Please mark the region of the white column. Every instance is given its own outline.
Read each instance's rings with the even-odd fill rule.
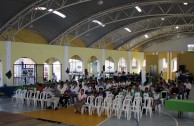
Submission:
[[[11,41],[6,41],[6,67],[5,72],[7,73],[10,69],[12,73],[12,77],[13,77],[13,73],[12,69],[11,65],[12,67],[11,62]],[[6,77],[6,82],[7,86],[12,85],[11,82],[11,80]],[[12,78],[11,77],[11,79],[12,79]]]
[[[141,80],[142,86],[146,80],[146,74],[145,67],[142,67],[141,70]]]
[[[64,46],[64,81],[69,80],[69,74],[66,73],[67,68],[69,68],[69,52],[68,54],[69,50],[68,46]]]
[[[127,61],[128,59],[127,64],[127,68],[128,70],[126,71],[130,72],[131,66],[131,53],[132,52],[128,51],[128,57]]]
[[[102,71],[103,67],[105,64],[105,49],[102,49],[101,52],[101,68],[100,73]],[[106,67],[106,66],[105,65],[105,67]]]
[[[142,86],[146,80],[146,74],[145,67],[143,65],[144,57],[144,53],[140,53],[140,63],[141,75],[140,74],[141,78],[141,80]]]
[[[140,53],[140,64],[139,69],[142,70],[141,69],[143,66],[144,57],[144,53]],[[140,71],[139,71],[139,72],[140,72]]]

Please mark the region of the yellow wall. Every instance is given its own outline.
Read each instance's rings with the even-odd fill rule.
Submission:
[[[115,47],[114,46],[111,42],[107,40],[104,40],[99,43],[93,46],[93,48],[104,48],[110,50],[114,50]]]
[[[15,35],[14,37],[10,38],[10,40],[16,42],[29,43],[44,44],[48,44],[48,41],[42,36],[28,29],[24,29],[22,30]],[[3,41],[5,40],[6,36],[6,34],[12,35],[10,34],[12,33],[6,33],[2,36],[4,36],[4,38],[2,37],[0,37],[0,40]]]
[[[83,63],[84,69],[87,69],[88,68],[88,64],[87,64],[89,59],[93,56],[95,56],[98,60],[101,65],[101,50],[99,49],[86,48],[74,47],[69,47],[69,59],[75,55],[77,55],[82,59]]]
[[[150,66],[152,65],[156,65],[158,68],[158,55],[153,55],[147,54],[145,55],[146,63],[146,73],[149,73],[150,71]],[[158,70],[158,69],[157,68],[157,70]]]
[[[23,57],[26,57],[30,58],[36,62],[36,64],[43,64],[47,59],[54,58],[58,59],[62,64],[62,79],[64,79],[64,68],[63,70],[64,64],[64,46],[50,45],[40,44],[24,43],[16,42],[12,42],[11,49],[11,56],[12,54],[11,61],[11,69],[13,72],[13,65],[16,60]],[[101,70],[102,70],[101,62],[102,60],[102,49],[87,48],[75,47],[68,47],[69,53],[68,51],[69,60],[72,56],[76,55],[80,56],[84,64],[84,69],[88,68],[88,60],[93,56],[97,57],[100,64]],[[114,70],[117,70],[118,64],[119,59],[122,57],[126,60],[127,63],[128,59],[128,51],[109,50],[105,50],[105,59],[110,56],[115,60],[115,65],[116,69]],[[136,58],[138,62],[138,68],[136,69],[132,69],[130,65],[131,72],[135,72],[136,73],[140,71],[141,66],[142,62],[140,60],[140,52],[131,52],[131,61],[132,59],[132,58]],[[0,57],[3,63],[3,69],[5,70],[5,65],[6,60],[5,58],[6,50],[5,46],[6,42],[0,42]],[[3,75],[5,75],[6,71],[4,71],[3,70]],[[12,80],[11,83],[13,83],[13,78],[10,80]],[[3,77],[5,83],[5,76],[4,78]]]
[[[6,79],[4,75],[5,75],[6,71],[5,67],[7,66],[5,66],[6,64],[5,60],[6,62],[6,55],[5,57],[6,52],[5,48],[6,48],[5,42],[0,42],[0,59],[2,63],[2,68],[3,66],[2,70],[2,74],[3,78],[2,76],[2,81],[5,82],[5,78]],[[4,84],[4,83],[3,82],[3,84]]]
[[[73,35],[66,35],[68,36],[63,36],[55,43],[58,45],[62,45],[67,44],[68,45],[69,43],[69,46],[78,47],[87,47],[86,43],[82,40],[79,38],[74,39],[75,36]],[[75,40],[72,40],[73,39]],[[72,42],[69,42],[70,41]]]
[[[143,61],[140,60],[141,56],[141,53],[139,52],[131,52],[130,59],[131,64],[130,62],[131,65],[132,63],[132,59],[135,58],[136,58],[138,65],[137,63],[137,68],[133,69],[135,68],[132,68],[132,66],[130,66],[130,70],[132,70],[129,72],[134,73],[132,72],[137,73],[139,73],[143,64]]]
[[[180,53],[178,54],[178,58],[179,60],[178,61],[179,65],[186,65],[186,69],[190,71],[188,72],[191,72],[194,76],[194,66],[193,68],[194,64],[194,59],[193,61],[194,57],[194,53],[193,52],[189,52],[187,53],[182,53],[184,54]]]

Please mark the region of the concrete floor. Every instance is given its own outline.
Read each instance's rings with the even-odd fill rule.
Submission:
[[[152,118],[151,118],[147,115],[143,115],[141,120],[138,123],[136,119],[132,118],[129,121],[124,118],[118,119],[114,117],[109,118],[98,124],[98,126],[194,126],[194,113],[184,112],[184,118],[182,119],[178,119],[177,116],[178,115],[176,111],[167,110],[163,108],[162,107],[162,112],[159,114],[156,110],[153,114]],[[0,111],[2,111],[14,113],[18,113],[27,112],[43,110],[41,108],[33,107],[29,107],[25,105],[21,108],[16,105],[15,103],[11,103],[11,99],[0,99]],[[192,89],[190,95],[190,99],[194,100],[194,89]],[[96,118],[98,118],[97,115]]]
[[[148,115],[143,115],[141,120],[138,122],[135,118],[131,118],[131,120],[126,120],[126,118],[117,119],[116,117],[112,117],[108,119],[107,119],[99,124],[98,126],[194,126],[194,113],[188,112],[184,112],[184,118],[182,119],[178,119],[178,112],[169,110],[167,110],[164,108],[162,108],[162,112],[159,114],[157,111],[153,112],[153,115],[151,119]],[[194,100],[194,88],[193,88],[190,93],[189,99]]]

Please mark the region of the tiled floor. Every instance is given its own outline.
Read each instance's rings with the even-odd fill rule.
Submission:
[[[94,126],[98,124],[98,126],[194,126],[194,113],[188,113],[184,112],[184,118],[182,119],[178,119],[177,116],[178,115],[176,111],[165,110],[163,107],[161,114],[160,112],[160,115],[157,111],[153,113],[152,119],[148,116],[144,115],[143,116],[139,123],[138,121],[133,118],[129,121],[124,118],[118,119],[114,117],[109,118],[105,119],[107,118],[105,116],[101,117],[99,117],[96,115],[90,116],[86,114],[82,115],[76,114],[73,113],[73,108],[64,109],[56,110],[58,111],[50,110],[42,111],[42,109],[41,108],[24,106],[20,108],[14,104],[16,103],[11,103],[11,99],[0,99],[0,111],[2,111],[14,113],[19,113],[23,115],[40,118],[53,119],[56,121],[58,121],[70,124],[76,124],[80,126]],[[194,100],[194,89],[192,89],[191,91],[190,98],[188,98]],[[48,115],[43,115],[46,113]],[[25,113],[22,112],[27,112]]]
[[[177,118],[178,114],[176,111],[167,110],[163,108],[161,113],[160,114],[156,111],[157,112],[153,112],[153,114],[152,118],[149,118],[149,116],[143,115],[142,118],[139,123],[133,118],[129,121],[124,118],[118,119],[114,117],[110,117],[112,118],[106,120],[100,124],[98,125],[101,126],[194,126],[194,113],[186,112],[184,112],[184,117],[183,119],[179,119]],[[194,100],[194,88],[193,88],[190,93],[190,95],[189,99]]]
[[[12,104],[11,99],[12,98],[5,98],[7,99],[4,98],[2,99],[0,99],[0,111],[8,112],[13,113],[29,112],[34,111],[43,110],[39,107],[35,107],[29,106],[24,105],[22,108],[16,105],[14,101]]]

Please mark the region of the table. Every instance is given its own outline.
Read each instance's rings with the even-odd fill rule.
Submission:
[[[194,100],[183,100],[173,99],[169,99],[171,100],[167,100],[165,103],[165,108],[167,109],[174,110],[178,111],[178,118],[183,118],[183,112],[194,112]]]

